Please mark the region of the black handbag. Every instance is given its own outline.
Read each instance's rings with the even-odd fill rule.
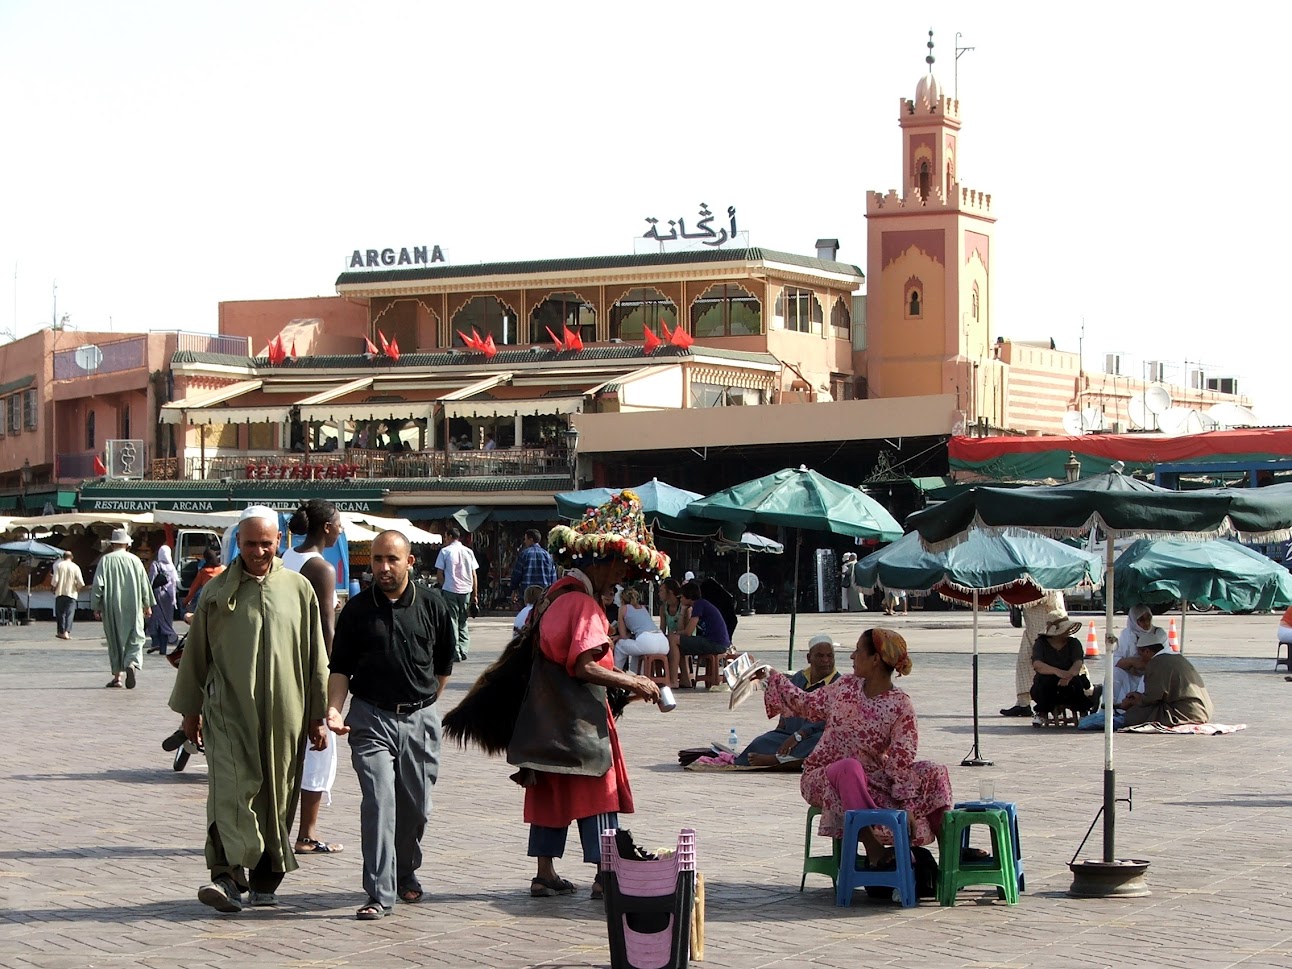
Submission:
[[[605,688],[569,676],[563,667],[549,660],[536,649],[528,686],[507,751],[507,763],[539,772],[603,777],[610,769],[612,762]]]

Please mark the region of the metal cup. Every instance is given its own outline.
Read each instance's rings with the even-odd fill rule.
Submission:
[[[660,696],[657,705],[660,711],[665,713],[670,712],[676,708],[676,702],[671,689],[667,686],[660,687]]]

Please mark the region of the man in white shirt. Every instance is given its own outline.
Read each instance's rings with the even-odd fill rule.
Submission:
[[[82,571],[74,561],[72,551],[64,551],[61,560],[55,563],[52,572],[52,583],[55,599],[56,639],[70,640],[76,606],[79,592],[86,587]]]
[[[478,606],[477,570],[479,566],[472,550],[460,542],[461,530],[455,525],[450,525],[447,530],[450,541],[439,553],[436,563],[437,580],[457,634],[456,660],[460,662],[466,659],[469,647],[469,635],[468,622],[470,606]]]

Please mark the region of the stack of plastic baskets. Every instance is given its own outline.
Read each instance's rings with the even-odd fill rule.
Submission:
[[[685,969],[689,964],[691,913],[694,902],[696,873],[695,834],[692,829],[682,829],[678,835],[676,850],[672,857],[653,861],[626,859],[618,856],[615,829],[607,829],[601,836],[601,872],[608,929],[612,969]]]

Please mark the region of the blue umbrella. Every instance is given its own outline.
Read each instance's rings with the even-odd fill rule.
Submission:
[[[963,543],[933,553],[922,546],[918,532],[912,532],[890,545],[865,557],[853,567],[856,584],[870,591],[878,587],[907,591],[932,591],[973,604],[973,748],[961,766],[990,766],[991,762],[982,758],[979,749],[979,717],[978,612],[981,595],[990,600],[999,595],[1015,605],[1039,599],[1046,589],[1065,589],[1084,584],[1095,585],[1102,583],[1104,567],[1098,556],[1039,535],[1025,533],[992,536],[978,529],[968,533]]]
[[[702,539],[715,536],[730,542],[741,542],[743,529],[739,523],[709,519],[689,510],[688,506],[703,496],[653,479],[631,489],[640,498],[645,522],[656,533],[663,532],[674,538]],[[580,520],[588,509],[598,507],[620,493],[620,488],[596,488],[555,494],[558,516],[571,520]]]

